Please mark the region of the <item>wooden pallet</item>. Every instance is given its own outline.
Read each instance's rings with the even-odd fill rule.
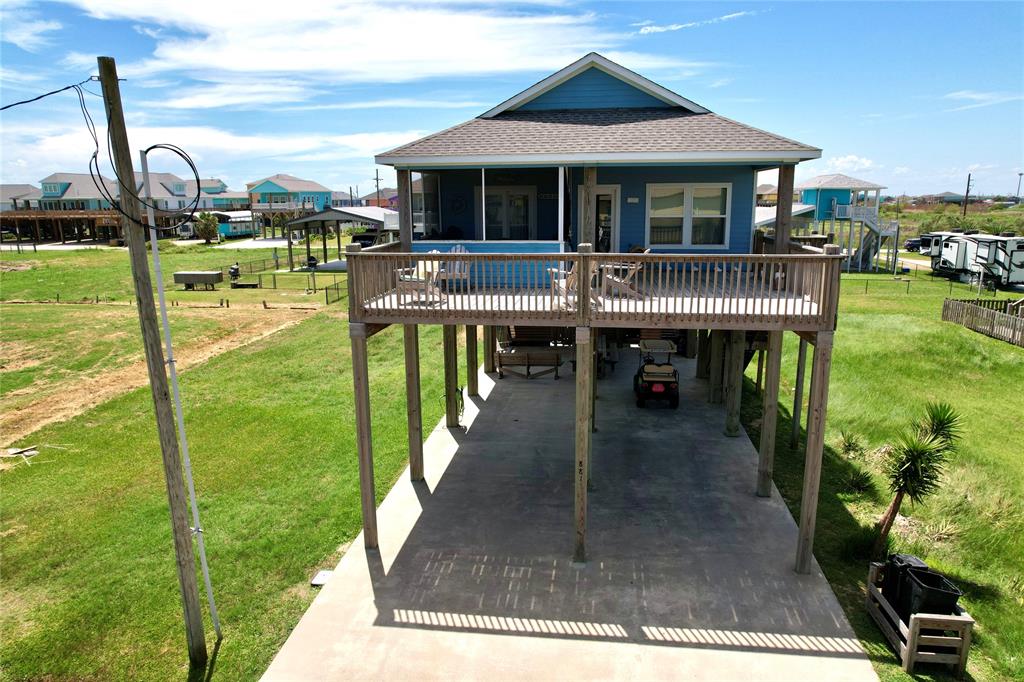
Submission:
[[[920,662],[954,665],[958,677],[962,676],[966,668],[974,621],[968,613],[958,608],[958,615],[950,615],[919,613],[910,615],[910,623],[904,623],[880,590],[885,564],[873,561],[869,567],[866,601],[866,608],[901,660],[903,669],[908,673],[912,672],[914,665]]]

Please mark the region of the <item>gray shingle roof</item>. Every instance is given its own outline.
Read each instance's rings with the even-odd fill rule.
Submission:
[[[837,173],[817,176],[806,181],[797,186],[796,189],[846,189],[865,190],[884,189],[884,186]]]
[[[304,180],[288,174],[277,174],[252,182],[246,184],[247,188],[250,189],[269,180],[289,192],[301,192],[305,191],[318,192],[329,192],[332,191],[322,185],[313,181]]]
[[[41,197],[41,189],[28,184],[0,184],[0,201],[10,201],[14,199],[29,200],[37,199]]]
[[[54,173],[41,180],[41,184],[46,183],[54,183],[61,184],[66,183],[70,185],[61,197],[49,197],[53,199],[99,199],[103,198],[89,174],[71,173]],[[109,194],[115,197],[119,196],[119,188],[116,181],[100,176]]]
[[[396,158],[415,158],[427,161],[435,157],[533,155],[611,155],[662,153],[728,158],[750,153],[761,155],[776,153],[796,153],[812,159],[821,155],[819,149],[730,120],[713,113],[693,113],[680,109],[653,108],[649,109],[594,109],[527,111],[508,111],[492,118],[477,118],[379,155],[376,161],[387,164]]]

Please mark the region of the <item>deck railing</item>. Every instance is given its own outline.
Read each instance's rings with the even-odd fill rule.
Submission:
[[[567,326],[786,329],[809,331],[834,328],[839,287],[840,257],[832,254],[752,255],[607,254],[576,253],[532,254],[407,253],[366,251],[347,254],[351,293],[350,316],[353,321],[385,323],[506,324]]]

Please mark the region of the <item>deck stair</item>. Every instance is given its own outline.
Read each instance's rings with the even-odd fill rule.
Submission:
[[[868,228],[861,242],[848,258],[848,270],[863,271],[877,269],[875,264],[882,247],[887,245],[889,249],[895,248],[899,227],[898,220],[882,221],[875,206],[862,206],[836,205],[836,219],[850,220],[851,228],[854,222],[860,222]]]

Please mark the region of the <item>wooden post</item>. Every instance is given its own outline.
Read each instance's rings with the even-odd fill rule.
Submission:
[[[810,572],[812,559],[813,544],[822,462],[833,335],[832,331],[819,331],[814,346],[811,385],[808,409],[807,443],[805,450],[804,480],[800,508],[800,522],[796,560],[796,572],[805,574]]]
[[[578,231],[578,244],[584,243],[595,244],[596,235],[595,190],[597,174],[596,167],[588,166],[583,168],[583,186],[582,197],[583,207],[580,217],[580,223]]]
[[[800,337],[797,364],[797,370],[795,384],[794,402],[792,413],[792,425],[790,443],[791,449],[796,449],[800,441],[801,418],[807,349],[807,341]]]
[[[128,248],[138,313],[157,425],[169,505],[178,579],[182,596],[187,644],[190,662],[193,667],[204,666],[208,659],[199,598],[191,531],[188,522],[183,474],[155,305],[139,205],[134,182],[126,182],[127,188],[121,187],[121,209],[128,215],[121,218]],[[119,178],[135,178],[122,107],[114,58],[98,57],[98,64],[116,173]]]
[[[709,392],[709,403],[718,404],[722,402],[723,396],[722,386],[724,366],[724,351],[725,333],[721,330],[712,330],[710,334]]]
[[[287,235],[288,260],[289,272],[294,271],[293,249],[292,236],[292,230],[286,225],[282,227],[283,231],[286,231]]]
[[[60,240],[62,244],[66,243],[65,235],[63,228],[63,221],[59,218],[57,218],[56,223],[58,228]]]
[[[405,169],[396,170],[397,178],[397,184],[399,219],[399,233],[402,251],[407,252],[411,251],[413,236],[410,171]]]
[[[367,344],[367,332],[365,323],[349,322],[349,329],[352,354],[357,453],[359,470],[360,496],[364,536],[364,547],[373,549],[378,546],[372,443]]]
[[[479,396],[478,381],[478,371],[479,367],[478,348],[478,337],[477,326],[473,325],[466,325],[465,329],[466,335],[467,387],[467,395],[472,396]]]
[[[404,335],[408,436],[409,455],[410,465],[410,476],[413,481],[424,480],[423,446],[421,404],[421,392],[419,358],[418,327],[414,324],[403,324]]]
[[[327,243],[328,239],[327,234],[327,230],[324,221],[321,221],[320,232],[321,230],[322,243],[322,247],[323,263],[326,263],[328,260],[328,248]]]
[[[495,359],[496,343],[495,328],[491,325],[485,325],[483,329],[484,363],[484,371],[487,373],[493,373],[495,370]]]
[[[695,373],[696,378],[708,379],[710,374],[710,331],[701,329],[698,333],[697,354],[696,370]]]
[[[593,336],[589,327],[576,327],[576,383],[575,404],[576,412],[575,435],[575,465],[574,478],[575,500],[575,538],[574,561],[581,563],[586,560],[585,546],[587,521],[587,488],[591,442],[593,392],[591,384],[593,380],[592,366]]]
[[[757,393],[761,393],[763,385],[764,367],[764,357],[765,353],[763,349],[758,349],[756,352],[757,359],[756,378],[755,390]]]
[[[697,357],[698,347],[698,330],[694,329],[685,330],[684,345],[682,352],[683,356],[691,359]]]
[[[789,254],[790,233],[792,218],[792,206],[795,165],[784,165],[779,167],[778,180],[778,190],[775,226],[775,253],[780,254]]]
[[[340,221],[335,223],[335,230],[337,246],[338,258],[340,261],[342,258],[342,243],[341,239],[342,235],[342,230]]]
[[[762,411],[758,468],[756,490],[757,496],[770,497],[772,486],[777,423],[783,331],[771,331],[768,335],[767,359],[762,400]]]
[[[743,359],[745,347],[745,330],[732,330],[729,334],[727,350],[728,354],[726,381],[726,410],[725,435],[729,437],[736,437],[740,435],[740,416],[742,396]]]
[[[458,398],[457,331],[456,325],[443,325],[443,334],[445,405],[446,425],[449,429],[459,427]]]

